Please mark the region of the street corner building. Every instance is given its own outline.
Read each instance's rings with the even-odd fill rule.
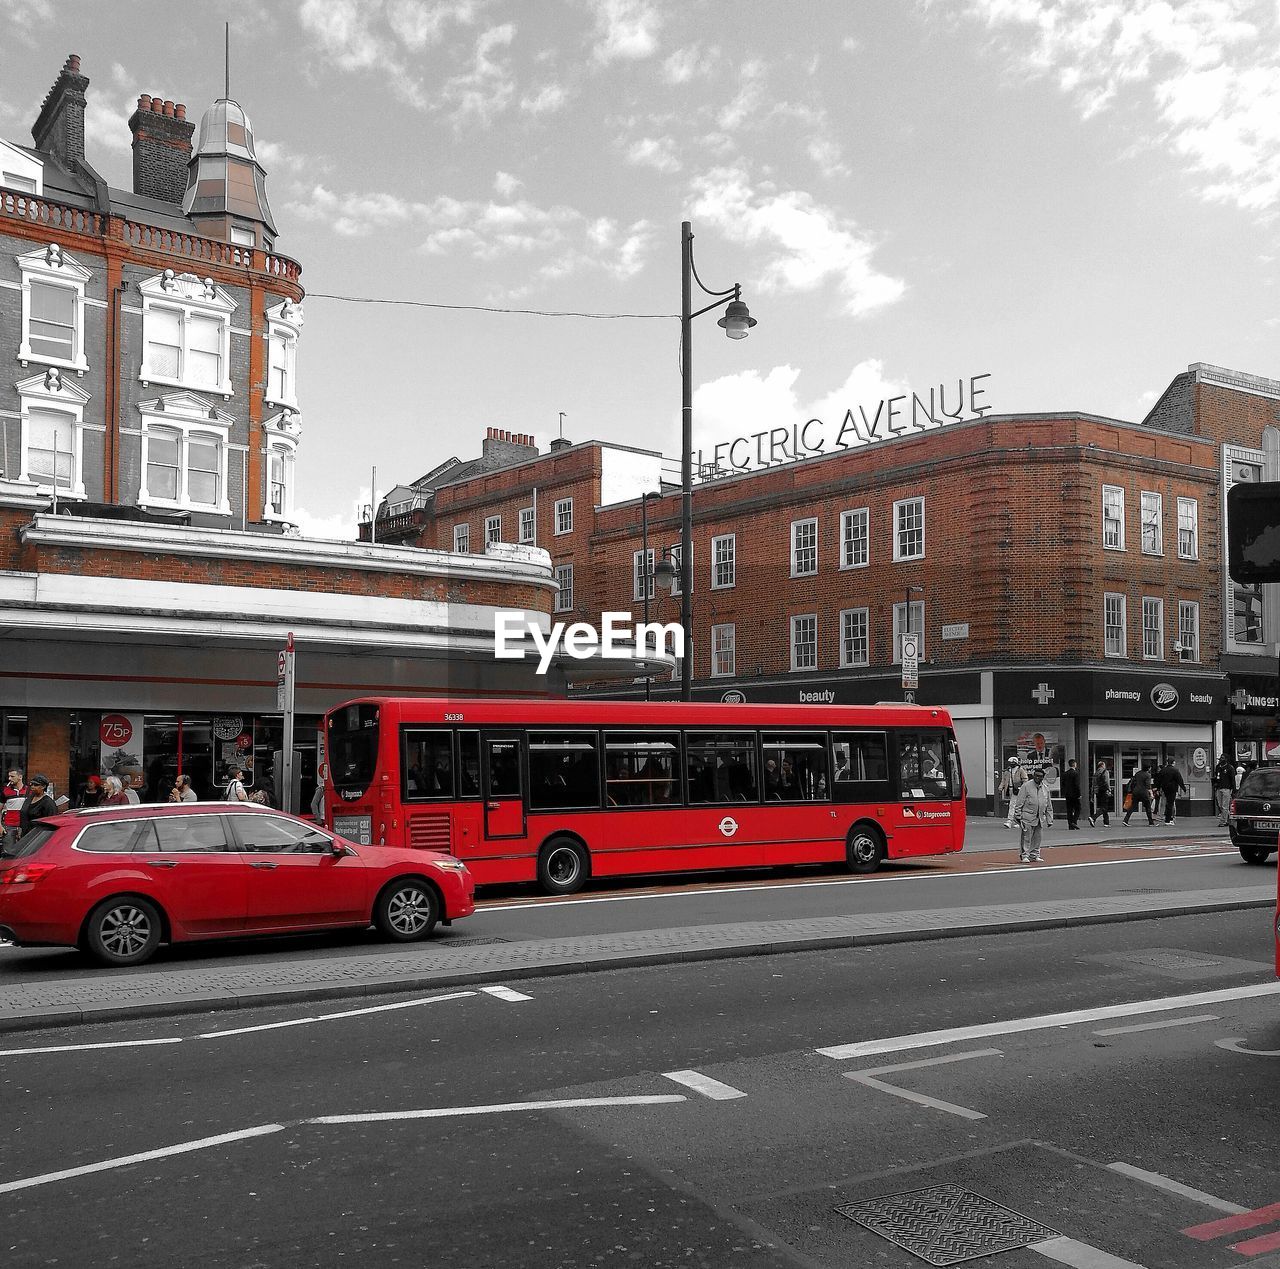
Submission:
[[[145,800],[165,797],[177,770],[190,774],[201,799],[218,794],[233,763],[260,775],[279,764],[282,731],[276,657],[290,631],[297,645],[294,806],[306,806],[317,773],[319,716],[344,698],[372,693],[543,694],[566,690],[560,670],[538,677],[528,664],[492,661],[494,614],[512,608],[548,625],[556,585],[544,553],[501,546],[481,556],[303,539],[292,524],[295,460],[304,430],[296,377],[297,349],[304,325],[301,265],[276,250],[277,233],[249,119],[236,101],[218,100],[193,125],[184,105],[143,93],[128,123],[133,135],[133,189],[110,189],[84,152],[87,77],[72,54],[42,104],[29,144],[0,140],[0,346],[9,369],[0,388],[0,763],[45,772],[74,800],[91,774],[120,771]]]
[[[845,426],[780,428],[716,447],[714,463],[700,463],[693,497],[691,649],[695,699],[826,704],[903,700],[902,636],[915,635],[920,659],[914,701],[948,708],[960,742],[972,811],[994,810],[1000,773],[1010,756],[1045,763],[1054,794],[1070,758],[1086,773],[1106,762],[1117,803],[1137,766],[1173,760],[1189,786],[1191,812],[1212,810],[1211,772],[1218,752],[1253,761],[1280,756],[1278,654],[1280,587],[1234,584],[1226,572],[1226,493],[1237,482],[1280,478],[1280,381],[1199,363],[1177,376],[1140,423],[1072,411],[1003,415],[968,393],[968,410],[939,411],[932,390],[880,403],[851,403]],[[479,459],[453,459],[394,491],[376,513],[377,540],[460,551],[494,540],[536,543],[548,550],[558,584],[556,610],[598,623],[603,612],[646,608],[653,622],[680,622],[679,567],[668,592],[654,583],[682,553],[680,460],[607,442],[555,440],[543,454],[528,434],[489,430]],[[645,686],[615,683],[584,689],[635,697]],[[678,694],[672,682],[652,681],[655,698]],[[985,400],[998,401],[998,380],[982,389]]]

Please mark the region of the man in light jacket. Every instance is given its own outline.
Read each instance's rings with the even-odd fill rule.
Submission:
[[[1013,819],[1020,829],[1020,858],[1022,863],[1039,863],[1043,829],[1053,824],[1053,812],[1050,792],[1045,783],[1045,773],[1043,767],[1035,767],[1032,773],[1032,778],[1024,783],[1019,791],[1014,806]]]

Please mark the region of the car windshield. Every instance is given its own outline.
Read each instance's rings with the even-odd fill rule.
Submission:
[[[15,858],[20,858],[36,854],[58,830],[55,826],[37,823],[13,846],[1,852],[6,859]]]
[[[1238,796],[1248,798],[1280,798],[1280,768],[1273,769],[1259,769],[1247,774],[1241,784]]]

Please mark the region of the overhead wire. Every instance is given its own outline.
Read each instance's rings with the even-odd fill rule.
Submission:
[[[324,299],[350,303],[403,306],[452,311],[465,311],[561,318],[580,318],[596,320],[679,320],[680,314],[654,313],[618,313],[563,310],[554,310],[463,304],[454,304],[405,299],[378,297],[364,297],[312,291],[307,291],[307,299]]]

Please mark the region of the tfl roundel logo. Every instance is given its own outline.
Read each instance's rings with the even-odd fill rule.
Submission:
[[[738,826],[737,822],[730,816],[725,816],[719,823],[718,827],[720,832],[726,837],[731,837],[736,833]]]
[[[1173,685],[1166,683],[1157,683],[1151,690],[1150,696],[1153,706],[1162,711],[1170,711],[1176,708],[1180,701],[1180,695],[1178,691]]]

